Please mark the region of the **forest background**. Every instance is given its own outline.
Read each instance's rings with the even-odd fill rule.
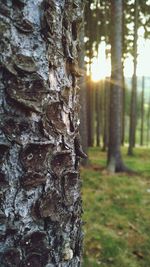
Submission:
[[[83,178],[83,202],[84,206],[85,232],[84,253],[83,266],[90,267],[104,266],[123,267],[131,266],[133,267],[150,266],[149,245],[149,211],[149,175],[150,169],[149,165],[150,119],[150,76],[148,66],[148,58],[150,50],[150,1],[110,1],[96,0],[94,1],[87,1],[85,8],[85,15],[84,32],[81,33],[81,41],[84,42],[84,56],[82,51],[80,57],[80,68],[85,68],[86,79],[80,78],[81,96],[81,137],[84,150],[88,155],[88,159],[83,160],[83,166],[81,169],[81,175]],[[114,158],[111,162],[111,154]]]

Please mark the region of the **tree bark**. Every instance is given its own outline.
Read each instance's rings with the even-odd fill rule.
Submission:
[[[132,79],[132,88],[131,101],[130,108],[131,106],[130,115],[130,121],[129,138],[129,142],[128,155],[133,155],[133,149],[135,145],[136,126],[137,120],[137,115],[136,117],[137,109],[137,78],[136,74],[137,66],[137,48],[138,30],[138,0],[135,0],[135,7],[134,24],[134,39],[133,50],[134,56],[133,54],[134,60],[133,58],[134,67],[134,71]]]
[[[0,14],[1,55],[0,60],[0,200],[0,267],[25,267],[29,266],[36,267],[75,267],[80,266],[80,260],[82,243],[81,216],[82,211],[81,206],[79,169],[79,158],[83,156],[81,149],[78,132],[79,122],[78,112],[79,108],[79,92],[76,79],[79,74],[77,63],[78,30],[82,15],[83,1],[59,0],[32,0],[28,1],[22,0],[8,0],[1,1]]]
[[[120,149],[121,143],[121,124],[122,102],[122,64],[121,60],[122,56],[122,0],[115,1],[111,0],[111,26],[112,24],[111,33],[111,63],[112,67],[111,78],[110,101],[110,116],[109,135],[108,158],[108,163],[107,167],[110,172],[126,171],[126,169],[122,161],[121,153]]]

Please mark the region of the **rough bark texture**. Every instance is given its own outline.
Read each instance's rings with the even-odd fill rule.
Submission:
[[[79,157],[83,156],[80,144],[78,132],[79,120],[78,116],[79,104],[79,89],[76,84],[76,78],[79,74],[77,65],[78,31],[82,15],[82,0],[1,0],[0,9],[0,31],[1,43],[0,47],[1,53],[0,66],[0,186],[0,267],[40,267],[44,266],[51,267],[75,267],[80,266],[80,259],[82,239],[81,224],[81,211],[79,164]]]
[[[125,169],[122,161],[120,149],[121,143],[121,124],[122,102],[122,64],[121,60],[122,56],[122,0],[115,1],[113,0],[111,2],[111,23],[112,27],[111,32],[111,61],[112,67],[111,78],[110,101],[110,115],[109,136],[108,159],[108,170],[112,172],[120,171],[124,171]]]
[[[134,56],[133,54],[134,71],[132,79],[132,93],[131,97],[130,114],[130,121],[129,138],[129,142],[128,155],[133,155],[133,149],[135,145],[136,126],[137,122],[137,84],[137,77],[136,73],[137,67],[137,48],[138,30],[138,0],[135,0],[134,8],[135,12],[134,19],[134,42],[133,46]]]

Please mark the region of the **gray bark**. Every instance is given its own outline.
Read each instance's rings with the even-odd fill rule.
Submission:
[[[74,1],[68,0],[1,0],[0,7],[0,33],[1,41],[0,50],[1,54],[0,61],[0,201],[0,267],[25,267],[29,266],[36,267],[75,267],[80,266],[80,260],[82,241],[81,201],[80,192],[79,159],[82,155],[78,131],[79,90],[75,80],[79,73],[77,65],[78,29],[82,15],[83,2],[79,0]]]
[[[122,56],[122,0],[115,1],[113,0],[111,2],[111,26],[112,24],[111,33],[111,63],[112,67],[111,76],[110,102],[110,118],[109,133],[108,156],[108,165],[107,167],[110,172],[125,171],[126,169],[124,165],[123,165],[120,148],[121,144],[121,125],[122,103],[122,64],[121,60]]]

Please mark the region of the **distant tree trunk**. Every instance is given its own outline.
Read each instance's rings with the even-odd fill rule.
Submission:
[[[87,20],[91,21],[88,26],[88,30],[90,38],[89,39],[89,48],[88,46],[89,52],[89,75],[87,78],[87,102],[88,120],[88,145],[89,147],[94,145],[95,123],[94,125],[95,115],[95,91],[91,78],[91,67],[93,55],[93,40],[92,36],[93,26],[93,20],[91,20],[92,14],[91,6],[92,2],[92,0],[88,0],[90,1],[87,1]]]
[[[123,74],[123,80],[122,85],[123,83],[122,92],[122,133],[121,144],[124,145],[125,139],[125,86],[124,71]]]
[[[79,65],[80,71],[82,75],[79,80],[80,94],[80,107],[81,105],[80,112],[80,133],[83,150],[87,155],[88,151],[88,138],[87,119],[87,95],[86,78],[85,69],[84,54],[85,56],[84,49],[85,51],[84,44],[84,17],[82,21],[82,26],[80,30],[79,36],[81,47],[80,46],[79,59]],[[85,158],[81,161],[84,166],[87,162],[87,158]]]
[[[105,77],[104,83],[103,86],[104,91],[103,94],[103,144],[102,151],[104,151],[105,152],[108,147],[109,137],[109,114],[110,96],[110,77]],[[108,14],[108,7],[109,9],[108,3],[109,2],[105,1],[104,8],[105,12],[104,13],[104,33],[106,46],[109,42],[109,27],[107,23],[109,19]],[[108,59],[108,52],[106,47],[105,52],[106,59]]]
[[[106,151],[107,147],[108,149],[109,135],[109,122],[110,118],[109,114],[110,98],[110,78],[106,77],[105,81],[104,82],[104,121],[103,138],[103,146],[102,151]]]
[[[88,146],[90,147],[94,146],[94,142],[95,128],[95,89],[90,76],[89,76],[87,81],[88,99],[87,103],[88,117]]]
[[[125,38],[125,0],[122,0],[122,10],[123,8],[122,15],[122,61],[123,59],[122,66],[122,75],[123,79],[122,84],[123,84],[122,91],[122,131],[121,144],[124,145],[125,137],[125,86],[124,69],[124,59],[125,61],[124,54]]]
[[[138,0],[135,0],[135,5],[134,3],[135,8],[134,25],[134,42],[133,46],[134,60],[133,58],[134,64],[134,71],[132,79],[132,88],[131,101],[130,108],[131,106],[130,115],[130,121],[129,138],[129,142],[128,155],[133,155],[133,149],[135,145],[136,126],[137,120],[137,82],[137,77],[136,73],[137,67],[137,48],[138,30]]]
[[[95,84],[95,88],[96,86],[95,91],[96,89],[95,94],[95,98],[96,114],[96,146],[99,147],[100,147],[100,143],[101,127],[101,103],[100,94],[101,86],[101,82],[99,82]]]
[[[147,147],[149,144],[149,139],[150,125],[150,96],[149,99],[148,107],[147,118],[147,139],[146,137],[147,141]]]
[[[75,267],[80,266],[80,260],[82,241],[81,222],[81,207],[79,165],[79,159],[82,155],[78,131],[79,91],[76,82],[76,76],[78,76],[77,58],[78,30],[82,15],[82,1],[74,2],[61,0],[34,0],[26,1],[21,0],[17,1],[1,1],[0,13],[1,17],[0,25],[1,43],[0,48],[1,52],[0,79],[0,195],[0,267]]]
[[[122,0],[115,1],[111,0],[111,26],[112,24],[111,33],[111,62],[112,66],[111,79],[110,102],[110,116],[109,135],[108,158],[108,163],[107,167],[110,172],[125,171],[125,167],[122,161],[121,153],[120,149],[121,143],[121,123],[122,101],[122,64],[121,60],[122,56]]]
[[[145,79],[143,76],[142,81],[142,90],[141,105],[141,132],[140,141],[140,145],[143,146],[143,142],[144,130],[144,93],[145,83]]]

